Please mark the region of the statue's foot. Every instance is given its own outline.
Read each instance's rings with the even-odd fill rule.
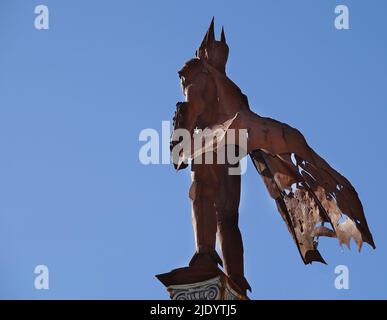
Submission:
[[[229,278],[241,289],[243,294],[246,295],[247,295],[247,291],[248,289],[251,293],[251,288],[247,280],[244,276],[236,275],[229,275]]]
[[[223,266],[223,263],[217,252],[214,250],[210,252],[196,252],[191,259],[189,263],[189,266],[200,266],[205,267],[207,266],[212,268],[215,267],[215,269],[218,265]]]

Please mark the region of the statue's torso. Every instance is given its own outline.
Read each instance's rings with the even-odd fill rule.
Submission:
[[[202,98],[205,105],[202,113],[198,116],[197,127],[203,129],[219,122],[222,115],[222,109],[218,97],[217,87],[212,75],[200,59],[196,58],[188,61],[179,72],[179,75],[181,79],[183,91],[185,95],[189,86],[197,86],[202,88],[201,98]]]

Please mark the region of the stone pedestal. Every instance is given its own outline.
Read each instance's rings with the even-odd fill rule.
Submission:
[[[246,296],[242,294],[238,286],[219,269],[210,269],[198,267],[189,267],[185,268],[176,269],[168,273],[160,274],[156,276],[166,287],[172,300],[249,300]]]

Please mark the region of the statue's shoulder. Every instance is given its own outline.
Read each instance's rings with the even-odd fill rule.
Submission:
[[[195,58],[188,60],[184,65],[178,72],[178,74],[181,80],[188,83],[192,83],[198,76],[208,73],[202,61],[198,58]]]

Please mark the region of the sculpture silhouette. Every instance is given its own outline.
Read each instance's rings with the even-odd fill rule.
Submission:
[[[196,129],[219,128],[226,133],[232,129],[238,130],[247,129],[247,150],[242,150],[250,156],[270,195],[276,202],[278,210],[295,242],[304,263],[308,264],[314,261],[325,262],[317,249],[319,236],[336,237],[340,243],[348,246],[352,237],[360,249],[364,241],[376,248],[365,218],[362,205],[354,188],[348,180],[335,170],[308,145],[302,134],[297,130],[284,123],[268,118],[262,117],[250,110],[247,97],[240,90],[227,76],[225,70],[229,51],[223,27],[220,42],[215,39],[213,19],[199,48],[194,59],[189,60],[179,72],[182,86],[186,101],[178,103],[174,119],[174,132],[172,136],[171,151],[181,142],[175,134],[178,129],[187,129],[193,138]],[[209,149],[201,147],[192,151],[180,151],[174,158],[175,167],[179,170],[187,167],[187,159],[192,158],[192,183],[189,193],[192,203],[192,211],[196,245],[196,251],[190,262],[190,266],[213,267],[223,263],[225,272],[244,294],[251,289],[244,275],[242,238],[238,225],[238,210],[240,197],[241,179],[240,175],[230,175],[228,169],[234,165],[227,161],[223,164],[196,163],[195,159],[201,158],[207,152],[215,154],[219,151],[216,145]],[[223,260],[219,257],[215,249],[217,231],[218,230]]]

